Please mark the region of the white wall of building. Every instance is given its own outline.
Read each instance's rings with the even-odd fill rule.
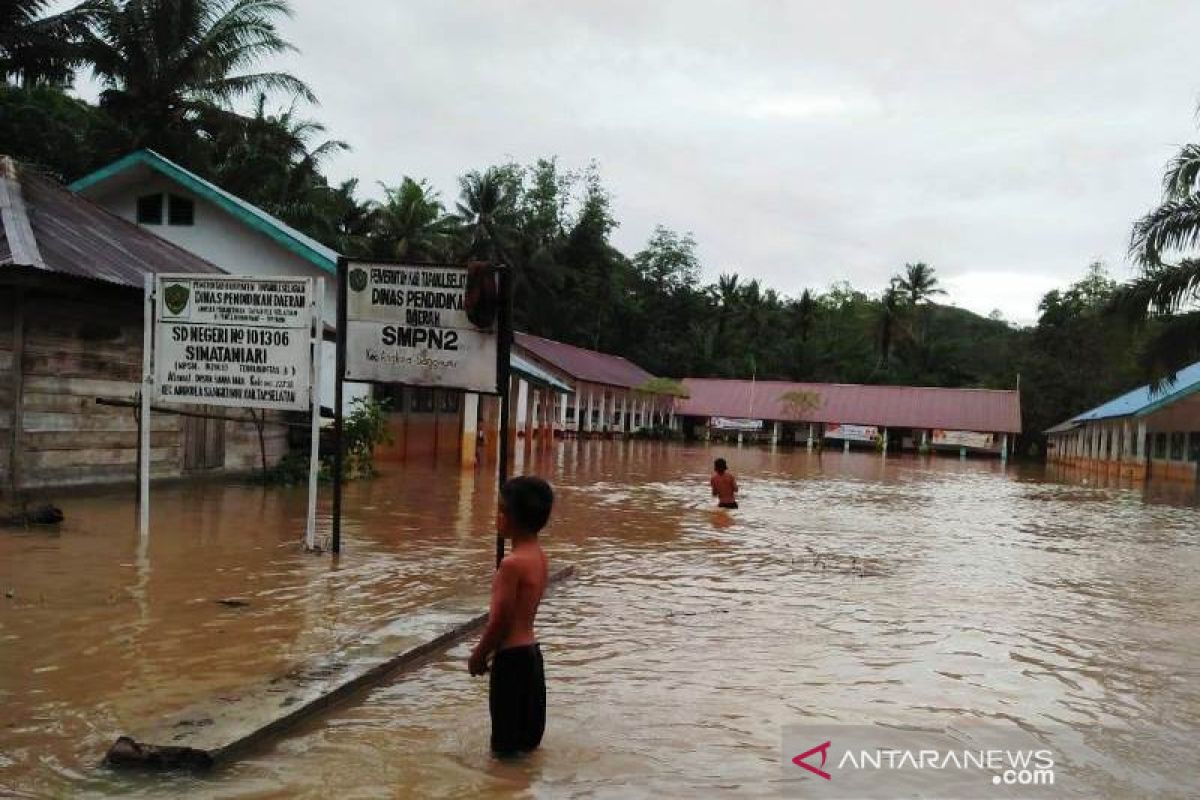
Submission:
[[[269,277],[279,276],[325,278],[324,315],[327,327],[336,327],[336,276],[294,253],[264,234],[251,228],[224,210],[162,175],[153,172],[143,180],[99,194],[87,193],[92,200],[121,217],[136,223],[137,197],[153,193],[172,194],[193,200],[195,208],[193,225],[168,225],[165,204],[163,224],[139,226],[214,264],[230,274]],[[322,405],[333,408],[336,348],[333,342],[325,342],[323,349],[321,399]],[[370,395],[369,384],[346,383],[344,395],[346,407],[355,398]]]

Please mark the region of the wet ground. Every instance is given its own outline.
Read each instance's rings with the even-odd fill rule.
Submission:
[[[0,532],[0,795],[275,797],[654,796],[765,795],[779,793],[780,726],[813,721],[938,727],[972,719],[1019,727],[1056,748],[1088,797],[1190,796],[1200,764],[1194,746],[1200,726],[1200,516],[1191,487],[1107,488],[998,462],[793,452],[594,442],[565,444],[537,464],[558,488],[559,504],[546,540],[552,558],[579,564],[581,574],[548,602],[540,620],[549,680],[550,721],[543,751],[514,765],[487,756],[486,684],[465,675],[466,644],[225,770],[199,777],[117,775],[94,766],[118,730],[276,672],[419,606],[484,586],[490,570],[493,485],[451,469],[414,468],[348,488],[345,553],[337,560],[300,553],[304,492],[199,484],[155,488],[152,540],[140,548],[128,494],[59,497],[69,520],[56,532]],[[742,509],[718,513],[707,494],[707,466],[723,454],[743,484]]]

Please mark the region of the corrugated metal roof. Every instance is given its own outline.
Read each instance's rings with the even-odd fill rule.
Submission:
[[[510,355],[510,368],[528,380],[554,389],[559,392],[568,394],[572,392],[571,387],[551,375],[527,359],[523,358],[513,351]]]
[[[1018,433],[1021,429],[1019,391],[999,390],[809,383],[712,379],[684,379],[690,397],[676,400],[675,413],[686,416],[714,416],[789,421],[858,424],[905,428],[919,428]],[[784,398],[791,393],[802,393],[811,403],[794,404]]]
[[[1097,407],[1071,418],[1068,422],[1079,423],[1089,421],[1147,414],[1200,390],[1200,361],[1178,371],[1172,384],[1165,384],[1156,392],[1149,384],[1141,386],[1117,397]]]
[[[518,332],[514,343],[578,380],[626,388],[638,388],[655,377],[645,370],[622,357],[598,352],[555,341]]]
[[[12,166],[11,160],[3,159],[9,166],[0,170],[1,192],[9,206],[0,217],[4,227],[0,239],[0,264],[17,265],[142,289],[146,273],[221,273],[218,267],[154,235],[71,192],[31,170]],[[26,241],[31,232],[33,247]],[[28,232],[21,232],[27,224]]]
[[[287,249],[306,259],[327,272],[336,273],[337,252],[295,229],[258,207],[195,174],[152,150],[144,149],[135,152],[72,183],[70,187],[73,191],[87,194],[134,169],[147,168],[167,177],[221,208],[248,226],[266,235]]]

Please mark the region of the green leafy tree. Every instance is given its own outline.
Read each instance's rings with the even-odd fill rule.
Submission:
[[[1143,271],[1114,297],[1113,308],[1140,327],[1153,322],[1153,330],[1143,347],[1142,362],[1145,370],[1155,382],[1171,380],[1178,369],[1200,358],[1200,314],[1195,310],[1200,296],[1200,144],[1186,144],[1168,164],[1164,175],[1162,202],[1136,222],[1133,229],[1130,252]]]
[[[235,99],[256,93],[279,91],[311,101],[315,100],[309,88],[297,77],[280,71],[255,71],[263,59],[295,50],[279,33],[276,21],[292,13],[287,0],[94,0],[90,27],[81,54],[105,87],[100,104],[133,132],[136,145],[157,148],[168,155],[194,161],[202,116],[227,109]]]
[[[436,191],[424,180],[416,181],[406,175],[399,186],[391,187],[384,185],[385,199],[376,209],[376,221],[373,239],[375,255],[383,258],[437,261],[449,258],[455,232],[454,220],[447,215]]]
[[[83,58],[80,46],[91,22],[94,3],[85,2],[54,14],[45,13],[52,4],[49,0],[5,0],[0,6],[0,82],[9,82],[26,87],[42,84],[64,85],[70,81]]]

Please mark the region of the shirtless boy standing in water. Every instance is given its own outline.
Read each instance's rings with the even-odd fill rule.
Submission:
[[[736,495],[738,488],[736,480],[732,473],[728,471],[727,464],[724,458],[717,458],[714,463],[714,473],[710,480],[712,495],[718,498],[718,507],[728,509],[738,509]]]
[[[545,727],[546,695],[542,655],[533,630],[535,617],[548,579],[548,561],[536,535],[548,522],[553,502],[553,491],[545,480],[532,476],[522,476],[508,480],[501,489],[496,522],[497,532],[512,540],[512,548],[495,573],[487,626],[479,642],[470,655],[467,668],[473,677],[489,671],[488,657],[493,656],[490,667],[489,708],[491,719],[491,749],[496,755],[507,756],[534,750],[539,746]]]

